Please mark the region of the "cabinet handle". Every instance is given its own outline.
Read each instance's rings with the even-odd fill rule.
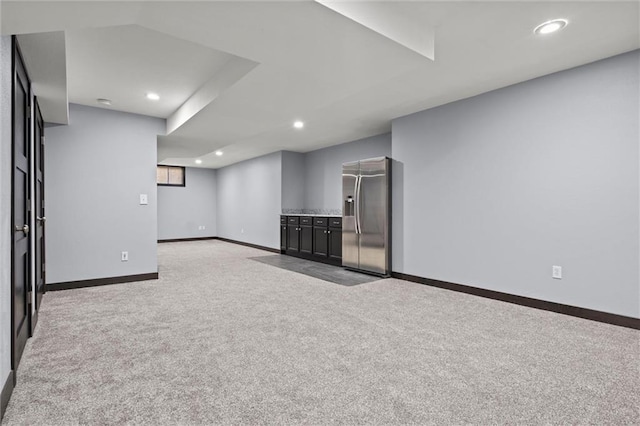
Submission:
[[[324,233],[326,234],[327,232],[325,229]]]
[[[331,232],[332,231],[328,231],[329,235]]]

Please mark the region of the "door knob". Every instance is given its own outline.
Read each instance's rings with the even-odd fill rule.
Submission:
[[[47,221],[46,220],[46,217],[36,217],[37,220],[43,222]]]
[[[18,232],[23,231],[25,235],[28,234],[30,229],[28,225],[26,224],[21,227],[17,225],[15,227],[15,231]]]

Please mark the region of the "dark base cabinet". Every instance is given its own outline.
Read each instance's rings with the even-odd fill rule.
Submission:
[[[330,264],[341,265],[342,261],[342,218],[329,217],[293,216],[281,216],[281,253]]]
[[[300,239],[299,235],[299,225],[288,225],[287,233],[288,233],[286,249],[288,251],[293,251],[298,252],[300,247],[299,240]]]
[[[282,218],[281,217],[280,234],[281,243],[280,248],[281,252],[286,250],[287,242],[287,230],[286,217]]]
[[[313,233],[314,231],[314,249],[313,251],[315,256],[328,257],[328,236],[327,232],[328,232],[327,228],[321,228],[315,227]]]
[[[305,253],[311,255],[312,253],[313,229],[311,226],[307,226],[301,225],[300,228],[300,252]]]
[[[300,222],[299,231],[300,234],[299,249],[300,252],[311,256],[313,247],[313,229],[312,225],[313,217],[299,217],[299,224]]]
[[[341,261],[342,255],[342,230],[338,229],[330,228],[328,232],[329,232],[329,241],[328,245],[329,249],[328,253],[328,257],[332,259],[336,259]]]

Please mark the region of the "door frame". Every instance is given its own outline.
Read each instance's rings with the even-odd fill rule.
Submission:
[[[30,336],[33,335],[38,321],[40,306],[42,302],[42,297],[46,291],[45,248],[45,230],[46,220],[44,199],[45,195],[44,190],[44,142],[44,123],[37,96],[32,96],[32,126],[33,130],[31,140],[32,144],[31,159],[30,182],[32,179],[31,192],[32,197],[31,206],[31,222],[33,229],[31,242],[31,259],[33,263],[31,282],[32,292],[32,303],[30,327]],[[41,227],[42,239],[41,248],[38,244],[38,235]],[[42,187],[38,192],[39,174],[41,174]],[[39,270],[42,281],[41,289],[38,285]],[[38,220],[42,216],[43,220]],[[36,140],[38,135],[40,139]]]
[[[27,180],[30,181],[31,167],[31,156],[32,152],[31,145],[32,133],[31,122],[32,118],[31,107],[31,86],[25,63],[15,34],[12,38],[12,59],[11,70],[12,74],[11,95],[12,100],[11,141],[12,146],[11,163],[11,225],[12,229],[11,250],[11,368],[14,372],[14,386],[16,381],[16,372],[21,357],[17,356],[16,338],[15,303],[15,282],[16,278],[15,261],[16,252],[15,243],[15,182],[16,156],[15,129],[16,101],[15,97],[18,59],[21,63],[27,80],[27,91],[28,113],[27,117],[28,125],[24,127],[27,134]],[[27,244],[27,262],[29,266],[26,270],[27,294],[26,300],[27,308],[26,328],[27,332],[27,340],[30,336],[32,315],[31,296],[31,253],[32,249],[29,237]],[[31,211],[30,207],[31,187],[27,181],[27,222],[31,224]]]

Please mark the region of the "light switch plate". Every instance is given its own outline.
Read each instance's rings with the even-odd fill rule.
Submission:
[[[147,205],[148,203],[148,198],[147,194],[140,194],[140,205]]]
[[[555,265],[553,266],[552,267],[552,278],[557,279],[562,279],[562,267],[560,266]]]

